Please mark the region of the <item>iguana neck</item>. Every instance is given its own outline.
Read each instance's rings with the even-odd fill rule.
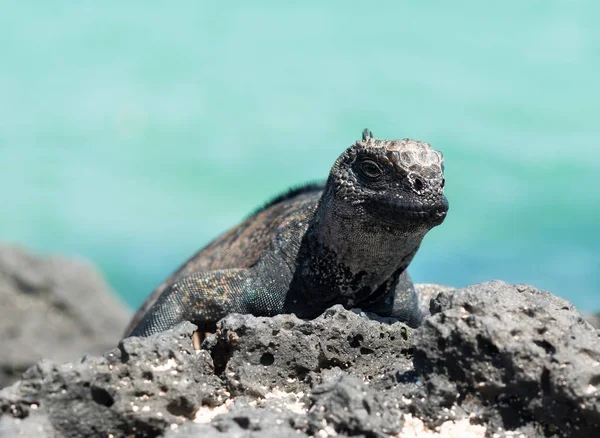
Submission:
[[[336,300],[340,297],[340,303],[350,305],[369,297],[381,286],[392,278],[395,273],[401,273],[411,261],[419,247],[425,232],[418,230],[403,229],[365,218],[344,214],[344,206],[338,203],[330,191],[326,187],[310,225],[304,237],[301,252],[308,251],[309,257],[300,256],[304,293],[320,300]]]

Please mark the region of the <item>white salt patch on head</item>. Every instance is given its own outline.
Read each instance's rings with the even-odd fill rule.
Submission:
[[[471,425],[469,419],[464,419],[457,421],[446,421],[439,427],[439,431],[429,429],[425,425],[422,420],[409,414],[404,414],[404,425],[401,431],[396,438],[450,438],[454,437],[459,438],[484,438],[486,433],[486,427],[479,425]]]

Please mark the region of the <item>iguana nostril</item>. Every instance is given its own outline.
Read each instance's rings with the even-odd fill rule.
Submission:
[[[414,185],[415,190],[420,191],[422,190],[424,186],[423,181],[419,178],[415,178]]]

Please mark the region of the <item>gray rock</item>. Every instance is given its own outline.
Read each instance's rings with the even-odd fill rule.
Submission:
[[[292,315],[282,315],[272,318],[232,315],[221,321],[216,334],[204,342],[208,349],[196,352],[191,349],[191,337],[195,326],[186,322],[174,330],[146,338],[129,338],[122,341],[118,348],[101,357],[84,358],[81,362],[60,365],[45,360],[25,372],[21,381],[0,392],[0,411],[5,417],[22,420],[22,426],[31,428],[28,419],[40,414],[46,415],[57,434],[68,437],[115,435],[156,436],[161,433],[253,436],[271,429],[284,436],[303,434],[324,426],[322,422],[332,421],[331,427],[342,435],[358,431],[374,437],[398,428],[398,421],[386,425],[383,397],[377,393],[377,383],[386,388],[402,386],[396,375],[412,368],[410,356],[411,329],[395,320],[370,319],[367,315],[335,306],[313,321],[303,321]],[[211,412],[222,414],[209,425],[181,425],[186,421],[207,415],[211,418]],[[305,414],[313,406],[329,416],[309,418]],[[393,411],[397,417],[401,404],[396,397]],[[312,398],[308,395],[314,385],[321,385]],[[219,365],[215,371],[209,350]],[[236,397],[229,400],[226,388]],[[338,419],[339,412],[345,412],[345,417]],[[355,403],[353,394],[360,394]]]
[[[30,416],[26,419],[17,418],[5,415],[5,416],[0,417],[0,437],[13,438],[13,437],[38,438],[60,438],[53,427],[47,416],[48,415],[32,412]]]
[[[41,258],[14,247],[0,245],[0,340],[0,389],[17,379],[23,371],[42,358],[63,362],[76,359],[84,354],[101,354],[117,344],[129,319],[129,312],[109,289],[99,274],[88,264],[84,262],[53,257]]]
[[[236,314],[227,316],[218,323],[216,333],[205,341],[204,345],[213,355],[217,372],[222,372],[231,394],[247,394],[262,397],[274,387],[286,391],[306,391],[311,383],[322,383],[322,371],[336,369],[371,381],[392,372],[412,370],[412,330],[406,325],[395,320],[365,314],[358,311],[347,311],[340,304],[327,310],[318,318],[308,321],[302,320],[293,315],[280,315],[270,318]]]
[[[324,424],[329,425],[337,434],[344,433],[350,436],[359,435],[374,437],[382,437],[390,435],[395,435],[401,430],[403,423],[400,405],[391,403],[387,394],[376,391],[357,378],[346,375],[342,375],[335,380],[325,383],[313,388],[311,409],[308,414],[308,431],[312,434],[316,434],[322,429]]]
[[[444,292],[450,292],[456,289],[453,287],[435,284],[423,283],[419,283],[414,285],[416,290],[417,290],[422,311],[426,314],[429,314],[430,303],[431,299],[436,297],[439,293]]]
[[[600,333],[586,323],[570,302],[529,286],[514,286],[501,282],[491,282],[439,295],[431,302],[431,315],[415,333],[415,367],[422,375],[427,388],[429,405],[448,407],[455,404],[473,405],[466,410],[477,410],[507,430],[532,422],[538,424],[544,433],[583,437],[600,436]]]
[[[177,425],[186,420],[192,419],[201,406],[216,406],[223,403],[228,397],[219,378],[213,374],[212,360],[206,351],[193,351],[191,343],[191,336],[196,327],[187,321],[174,329],[149,338],[129,338],[122,341],[118,347],[102,357],[88,357],[79,362],[60,365],[50,361],[43,361],[26,371],[20,381],[0,392],[0,411],[15,419],[23,419],[22,427],[32,428],[29,419],[34,419],[33,413],[46,415],[58,435],[62,437],[105,437],[109,435],[151,437],[157,436],[172,425]]]
[[[299,438],[310,436],[301,430],[299,425],[301,421],[298,414],[292,413],[283,401],[272,401],[259,407],[250,404],[245,400],[238,398],[231,407],[229,412],[219,415],[210,423],[201,424],[190,422],[185,423],[176,429],[168,432],[165,436],[169,438],[188,438],[207,437],[222,438],[226,437],[241,438],[248,438],[252,437],[259,438],[267,437],[280,438]]]
[[[394,320],[384,319],[335,306],[310,322],[288,315],[265,318],[232,314],[219,322],[216,333],[205,340],[201,351],[193,351],[190,338],[196,326],[186,323],[150,338],[128,338],[103,357],[91,357],[64,365],[43,361],[27,371],[20,382],[0,392],[0,436],[35,435],[45,437],[107,436],[226,437],[358,436],[383,437],[423,432],[423,419],[429,428],[440,426],[444,436],[484,436],[486,426],[488,436],[598,436],[600,332],[588,325],[568,302],[531,287],[492,282],[460,290],[438,290],[431,303],[432,316],[416,331]]]

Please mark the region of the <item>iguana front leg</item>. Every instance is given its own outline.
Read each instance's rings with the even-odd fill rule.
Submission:
[[[179,279],[165,290],[132,332],[130,336],[148,336],[172,328],[180,322],[188,320],[197,325],[200,332],[212,331],[217,321],[230,313],[250,313],[260,315],[268,315],[280,313],[283,305],[283,296],[281,300],[273,299],[278,296],[276,290],[270,290],[275,286],[266,287],[261,279],[253,269],[229,269],[223,270],[201,272]]]

